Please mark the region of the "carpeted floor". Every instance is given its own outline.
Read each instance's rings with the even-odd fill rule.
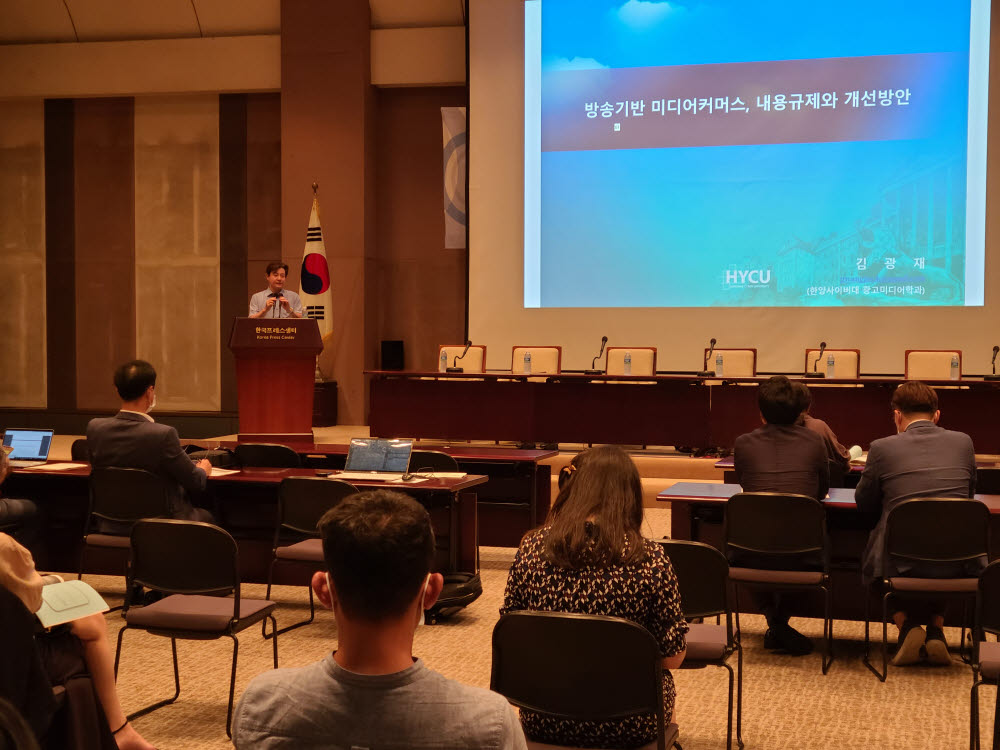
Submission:
[[[887,683],[880,683],[861,663],[862,624],[836,622],[837,658],[827,676],[821,675],[819,654],[798,658],[774,655],[762,648],[763,618],[743,617],[745,661],[743,736],[748,748],[776,750],[889,747],[928,747],[959,750],[968,746],[970,669],[961,663],[949,668],[891,668]],[[160,748],[231,748],[224,732],[231,646],[228,640],[178,643],[182,690],[179,701],[138,720],[135,727]],[[512,549],[482,548],[483,596],[452,619],[418,629],[413,650],[432,668],[465,683],[488,687],[490,668],[490,640],[513,553]],[[725,747],[726,673],[722,669],[675,671],[681,741],[686,750]],[[127,713],[172,693],[169,640],[131,631],[125,635],[119,687]],[[315,623],[279,637],[280,666],[295,667],[318,660],[336,646],[336,630],[331,613],[322,610]],[[252,677],[270,668],[270,642],[263,641],[258,628],[251,628],[240,636],[237,698]],[[279,626],[302,618],[309,606],[305,588],[276,587],[272,598],[278,602]],[[120,602],[123,582],[114,577],[86,576],[114,605]],[[983,687],[983,741],[990,743],[995,689]],[[666,510],[650,510],[645,531],[652,537],[663,535],[669,522]],[[820,620],[800,620],[792,623],[817,640],[821,634]],[[108,615],[109,637],[114,643],[121,621],[117,613]],[[263,585],[244,585],[243,597],[264,596]],[[946,631],[952,644],[957,644],[958,630]]]

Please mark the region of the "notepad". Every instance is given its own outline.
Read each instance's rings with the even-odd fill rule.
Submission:
[[[43,626],[47,628],[73,621],[92,614],[108,611],[109,606],[96,590],[82,580],[71,580],[44,585],[42,589],[43,604],[35,614]]]

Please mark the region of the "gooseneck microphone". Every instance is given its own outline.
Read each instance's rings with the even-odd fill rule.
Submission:
[[[465,357],[471,345],[471,340],[466,340],[465,348],[460,356],[456,356],[453,361],[453,365],[446,368],[446,372],[451,373],[464,373],[464,368],[457,366],[457,362]]]
[[[596,362],[603,356],[608,339],[608,336],[602,336],[601,346],[598,355],[593,358],[590,369],[585,370],[585,374],[595,375],[602,374],[601,370],[596,369]]]
[[[819,351],[815,360],[814,363],[813,371],[805,371],[805,377],[810,378],[820,378],[825,377],[825,373],[817,370],[818,364],[821,360],[827,346],[826,342],[824,340],[820,345]]]
[[[282,296],[282,291],[277,291],[272,293],[268,296],[275,299],[275,303],[272,307],[272,315],[271,317],[275,318],[280,317],[280,302],[278,301]]]
[[[996,363],[997,357],[1000,352],[1000,346],[996,345],[993,348],[993,354],[991,362],[992,370],[992,374],[986,375],[984,376],[984,380],[989,380],[991,381],[1000,380],[1000,376],[996,375]]]
[[[702,371],[698,373],[698,377],[714,377],[716,374],[714,370],[708,370],[708,364],[717,342],[715,338],[710,338],[710,348],[705,354]]]

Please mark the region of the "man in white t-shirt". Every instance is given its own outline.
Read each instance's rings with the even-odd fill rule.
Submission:
[[[431,608],[442,591],[443,577],[430,571],[435,545],[428,512],[412,498],[397,492],[379,490],[350,496],[325,514],[319,524],[329,574],[317,571],[312,580],[312,589],[321,603],[335,612],[338,649],[305,668],[275,670],[259,675],[250,684],[237,705],[233,725],[233,741],[237,749],[377,748],[384,750],[411,748],[522,750],[527,745],[515,711],[502,696],[485,689],[467,686],[435,673],[412,655],[414,632],[426,609]]]

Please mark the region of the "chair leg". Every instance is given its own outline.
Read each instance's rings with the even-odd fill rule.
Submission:
[[[865,627],[864,646],[864,653],[863,664],[882,682],[886,681],[887,671],[887,664],[883,655],[883,668],[881,672],[876,669],[872,664],[870,660],[870,636],[871,608],[872,588],[868,587],[866,591],[864,610]],[[885,647],[885,618],[883,614],[883,650]]]
[[[822,589],[824,593],[824,653],[822,657],[821,664],[822,673],[826,675],[834,659],[833,648],[833,623],[831,611],[832,603],[832,588],[824,585]]]
[[[313,591],[310,584],[308,590],[309,594],[310,614],[308,618],[275,631],[269,636],[266,632],[266,620],[262,624],[262,632],[265,639],[274,637],[278,635],[312,623],[315,618],[315,604]]]
[[[978,688],[981,682],[975,679],[970,692],[970,750],[979,750],[980,741],[979,738],[979,731]]]
[[[118,672],[120,657],[122,646],[122,642],[125,631],[129,629],[126,623],[119,631],[114,663],[114,674],[116,681]]]
[[[735,678],[733,669],[729,664],[723,663],[724,668],[728,671],[728,699],[727,722],[727,742],[726,746],[727,750],[732,750],[732,742],[734,685]]]
[[[737,668],[738,672],[737,677],[737,697],[736,720],[736,731],[737,743],[740,750],[744,749],[744,742],[742,736],[742,699],[743,677],[743,653],[741,643],[737,640]]]
[[[998,685],[996,702],[995,703],[995,714],[994,725],[993,740],[992,744],[993,750],[1000,750],[1000,731],[997,722],[1000,721],[1000,685]]]
[[[273,577],[273,570],[277,560],[272,550],[272,558],[270,562],[268,570],[267,585],[265,599],[270,600]],[[268,637],[266,631],[266,619],[262,621],[262,637],[266,639]]]
[[[171,639],[172,655],[175,686],[175,692],[172,697],[165,699],[130,714],[126,717],[128,721],[132,721],[167,705],[174,703],[178,698],[180,693],[179,669],[175,637]]]
[[[234,700],[236,674],[237,670],[238,648],[238,640],[235,636],[230,635],[233,641],[233,656],[232,661],[231,676],[227,714],[226,731],[227,735],[231,740],[232,736],[231,726]]]
[[[270,619],[272,626],[272,636],[271,638],[273,642],[273,665],[276,670],[278,667],[278,655],[277,632],[277,628],[276,621],[273,615],[269,615],[267,619]]]

